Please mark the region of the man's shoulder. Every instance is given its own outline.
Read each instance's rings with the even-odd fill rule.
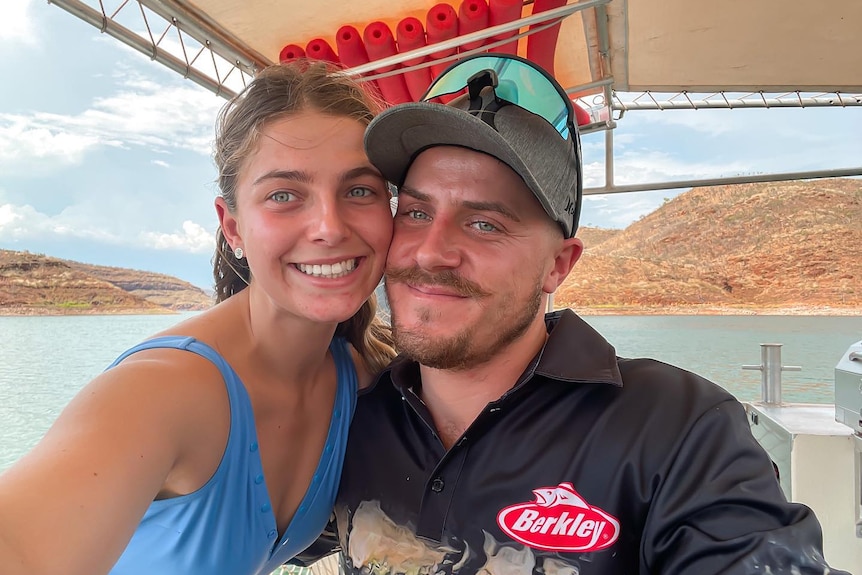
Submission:
[[[624,419],[636,427],[640,426],[663,430],[671,434],[688,434],[707,413],[724,413],[737,424],[742,424],[744,409],[738,399],[722,387],[691,371],[650,358],[619,358],[618,363],[623,382],[622,386],[606,406],[607,413]]]
[[[632,393],[643,394],[656,394],[669,395],[688,400],[695,398],[715,402],[735,399],[733,395],[721,386],[692,371],[651,358],[626,358],[618,357],[617,362],[623,382],[623,389],[629,389]]]

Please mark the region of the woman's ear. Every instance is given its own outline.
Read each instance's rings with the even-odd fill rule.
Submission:
[[[230,211],[225,201],[222,197],[215,198],[215,207],[220,227],[225,238],[232,250],[238,247],[242,247],[242,240],[237,219]]]

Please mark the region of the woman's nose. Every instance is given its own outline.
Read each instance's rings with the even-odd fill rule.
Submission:
[[[312,241],[324,243],[328,245],[335,245],[347,238],[350,234],[350,229],[337,203],[333,198],[318,200],[312,214],[308,214],[311,219],[308,223],[309,235]]]

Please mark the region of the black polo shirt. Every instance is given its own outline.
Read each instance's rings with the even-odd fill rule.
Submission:
[[[754,573],[824,573],[820,527],[809,508],[785,502],[768,457],[753,438],[741,404],[725,390],[692,373],[653,360],[617,358],[612,345],[569,310],[548,314],[549,340],[510,392],[487,406],[451,449],[446,450],[436,434],[430,413],[416,394],[421,385],[418,365],[399,357],[359,399],[353,421],[335,514],[346,572],[384,574],[592,575]]]

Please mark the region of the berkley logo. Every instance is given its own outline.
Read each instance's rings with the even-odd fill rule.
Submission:
[[[620,526],[618,520],[601,509],[590,505],[576,492],[571,483],[561,483],[557,486],[535,489],[536,502],[516,504],[505,508],[498,513],[497,522],[501,529],[512,538],[530,547],[544,550],[568,552],[585,552],[602,550],[611,546],[619,538]]]

